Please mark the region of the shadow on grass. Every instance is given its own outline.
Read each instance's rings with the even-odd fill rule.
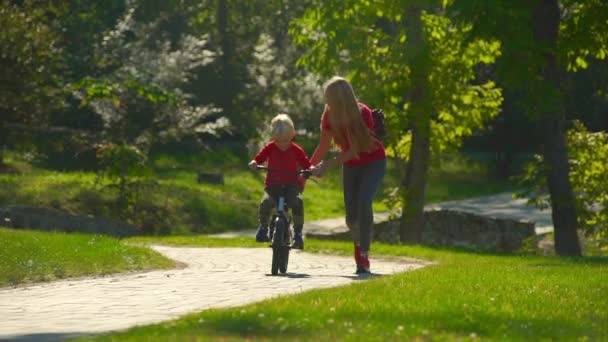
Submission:
[[[307,336],[310,332],[295,326],[289,320],[279,321],[276,319],[271,320],[266,318],[262,315],[255,315],[250,313],[240,316],[225,317],[225,314],[211,320],[205,320],[201,328],[205,331],[204,335],[219,337],[223,338],[238,337],[246,340],[262,338],[293,338]],[[182,332],[177,332],[179,337]],[[190,326],[186,329],[190,330]]]
[[[459,312],[452,310],[429,314],[414,312],[400,314],[388,311],[356,311],[336,309],[335,313],[319,314],[303,311],[298,313],[307,320],[289,321],[295,313],[277,311],[255,316],[249,313],[242,315],[224,313],[204,321],[204,329],[220,337],[235,336],[256,339],[297,337],[301,339],[313,338],[321,340],[341,339],[346,336],[368,338],[373,331],[374,339],[383,340],[422,337],[424,341],[431,337],[452,338],[468,337],[514,340],[570,339],[575,340],[586,337],[592,339],[603,338],[601,330],[579,322],[560,319],[520,317],[516,318],[503,315],[496,315],[483,312]],[[349,331],[349,327],[354,327]]]
[[[562,261],[577,264],[601,265],[608,265],[608,256],[592,256],[588,257],[555,257]]]

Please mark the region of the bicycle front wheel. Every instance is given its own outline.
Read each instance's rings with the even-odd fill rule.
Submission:
[[[275,228],[272,244],[273,253],[272,258],[271,275],[278,275],[279,270],[283,273],[285,273],[287,269],[287,265],[289,253],[288,240],[287,226],[287,222],[281,217],[277,217],[274,224]]]

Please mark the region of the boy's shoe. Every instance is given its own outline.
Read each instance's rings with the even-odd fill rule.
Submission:
[[[300,233],[295,233],[292,246],[291,247],[291,248],[298,249],[302,249],[304,248],[304,244],[302,234]]]
[[[256,242],[268,242],[270,241],[268,235],[268,228],[260,226],[257,231],[256,236]]]

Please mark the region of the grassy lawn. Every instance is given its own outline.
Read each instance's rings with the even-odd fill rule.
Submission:
[[[0,227],[0,287],[26,283],[48,281],[65,278],[83,276],[95,276],[127,271],[134,271],[163,268],[171,268],[175,266],[174,262],[147,248],[127,245],[116,239],[95,235],[56,233],[17,230],[13,230]]]
[[[311,291],[293,296],[282,297],[236,308],[208,310],[165,323],[133,328],[125,332],[84,339],[121,341],[128,340],[168,340],[172,341],[223,340],[376,340],[380,341],[401,340],[433,341],[456,340],[539,340],[596,341],[608,339],[608,283],[608,258],[584,258],[574,259],[547,257],[481,254],[459,250],[443,250],[417,246],[386,245],[377,243],[373,245],[374,257],[382,255],[415,257],[435,261],[437,264],[412,272],[378,278],[338,288]],[[184,237],[168,237],[159,239],[137,238],[130,241],[202,246],[242,246],[255,245],[250,239],[219,239]],[[351,255],[351,243],[307,240],[306,250]]]
[[[155,156],[150,163],[153,170],[152,180],[157,184],[143,191],[138,204],[139,213],[121,218],[116,209],[116,194],[108,185],[107,181],[99,181],[94,172],[62,172],[45,169],[27,161],[14,154],[7,154],[7,164],[22,172],[15,174],[0,174],[0,206],[18,204],[56,208],[75,214],[84,214],[129,221],[152,234],[172,234],[177,235],[214,233],[231,230],[250,229],[257,225],[257,207],[263,191],[264,173],[246,170],[247,156],[231,155],[229,151],[216,151],[197,154],[173,155],[160,154]],[[515,189],[512,183],[496,180],[489,176],[485,164],[460,156],[445,157],[440,164],[434,165],[430,172],[427,196],[428,203],[492,194]],[[306,221],[343,216],[343,203],[340,176],[340,170],[336,168],[330,171],[324,178],[308,181],[303,197],[305,205]],[[393,163],[389,163],[389,170],[373,208],[378,211],[388,210],[383,194],[400,182],[397,169]],[[225,184],[217,185],[197,182],[197,171],[223,172]],[[223,154],[226,159],[221,162],[217,159]]]

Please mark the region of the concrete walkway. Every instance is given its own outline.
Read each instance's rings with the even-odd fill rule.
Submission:
[[[154,245],[152,248],[172,259],[187,264],[184,269],[167,270],[52,282],[11,289],[0,289],[0,340],[35,341],[61,340],[79,335],[111,331],[173,319],[188,313],[207,309],[242,305],[280,295],[290,294],[313,289],[344,285],[378,276],[413,270],[426,266],[427,262],[405,258],[391,261],[372,258],[373,276],[358,276],[354,274],[354,261],[349,257],[313,254],[295,250],[291,252],[288,273],[282,276],[269,276],[272,250],[268,248],[179,248]]]

